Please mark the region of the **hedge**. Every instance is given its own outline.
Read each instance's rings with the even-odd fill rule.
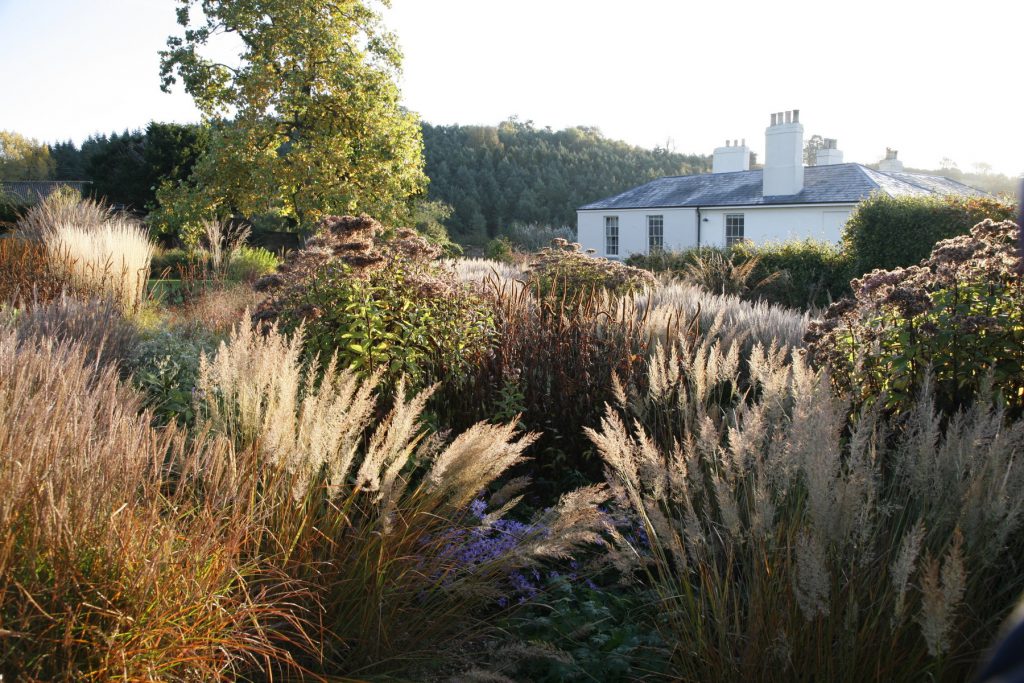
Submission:
[[[916,264],[929,256],[932,248],[938,241],[960,235],[967,235],[971,227],[987,218],[998,221],[1015,219],[1015,208],[1012,204],[994,197],[892,197],[878,193],[858,205],[845,227],[842,238],[843,246],[850,260],[853,275],[858,276],[876,269],[890,270]]]

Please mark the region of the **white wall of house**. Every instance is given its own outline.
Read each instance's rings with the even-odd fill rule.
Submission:
[[[824,204],[816,205],[767,207],[763,206],[716,208],[701,209],[700,246],[726,246],[726,214],[743,215],[744,238],[756,244],[812,238],[821,241],[835,243],[840,240],[842,228],[852,212],[855,204]],[[647,216],[658,215],[663,216],[664,230],[664,248],[669,251],[697,247],[697,210],[692,208],[668,208],[663,209],[592,210],[578,211],[578,240],[584,249],[595,249],[595,256],[623,259],[634,253],[649,253]],[[619,255],[607,254],[605,220],[607,216],[617,217],[619,226]]]
[[[697,223],[696,210],[691,208],[665,208],[658,209],[595,210],[578,211],[578,232],[577,239],[584,249],[595,249],[595,256],[624,259],[634,253],[646,254],[649,250],[648,216],[662,216],[664,250],[679,250],[695,247],[697,243]],[[605,222],[606,216],[618,217],[619,248],[617,255],[607,253]]]
[[[746,207],[702,209],[702,246],[726,246],[726,214],[743,214],[744,238],[755,244],[793,240],[813,239],[833,243],[839,242],[842,228],[852,212],[855,205],[816,205],[777,207]]]

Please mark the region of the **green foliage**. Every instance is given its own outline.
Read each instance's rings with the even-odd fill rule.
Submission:
[[[251,283],[263,276],[274,272],[279,264],[278,258],[272,252],[260,247],[250,247],[246,245],[242,245],[231,251],[227,259],[225,275],[229,281],[238,282],[247,282]]]
[[[136,212],[147,212],[156,205],[156,189],[162,183],[175,183],[188,177],[196,160],[208,143],[208,130],[204,125],[150,122],[144,130],[126,130],[121,133],[98,134],[88,137],[79,149],[72,141],[57,143],[50,149],[56,164],[54,178],[60,180],[86,180],[91,182],[90,192],[112,204],[127,207]],[[158,221],[153,224],[155,233],[172,235],[165,223]]]
[[[151,271],[155,277],[168,272],[171,277],[176,277],[182,269],[185,269],[192,265],[195,265],[196,259],[195,255],[184,249],[180,248],[175,248],[171,249],[162,249],[155,252],[151,262]]]
[[[954,196],[946,197],[893,197],[883,194],[876,194],[858,205],[844,228],[842,239],[844,250],[850,259],[852,275],[864,274],[876,269],[890,269],[914,265],[928,256],[933,246],[941,240],[967,234],[972,226],[987,217],[997,221],[1014,219],[1015,207],[1011,204],[995,198]]]
[[[193,424],[195,417],[193,393],[198,379],[201,354],[212,356],[216,349],[215,342],[201,334],[167,331],[161,331],[142,340],[136,347],[126,365],[132,382],[144,395],[144,404],[152,409],[155,424],[168,424],[175,420],[184,424]]]
[[[13,131],[0,130],[0,180],[18,181],[23,180],[47,180],[53,177],[55,166],[54,160],[51,156],[49,146],[32,139],[27,138]]]
[[[422,125],[427,174],[430,178],[429,197],[452,206],[455,212],[446,223],[457,240],[482,244],[502,233],[503,229],[515,222],[549,225],[575,225],[577,207],[596,198],[613,194],[662,176],[696,173],[710,170],[710,159],[705,156],[677,154],[664,149],[648,150],[607,139],[595,128],[577,127],[556,131],[535,128],[532,123],[513,118],[495,127]]]
[[[626,260],[627,264],[656,272],[667,272],[683,276],[711,292],[732,294],[793,308],[823,307],[849,293],[850,265],[846,253],[830,244],[809,239],[802,241],[790,241],[760,245],[742,243],[725,250],[718,248],[706,248],[677,251],[661,251],[649,255],[633,254]]]
[[[845,252],[831,244],[808,239],[801,241],[789,241],[755,246],[746,242],[733,247],[733,253],[744,260],[758,260],[752,274],[752,280],[765,283],[757,289],[757,297],[775,304],[796,308],[823,307],[849,294],[851,274],[849,260]],[[772,281],[768,280],[776,273],[785,274]]]
[[[382,369],[391,383],[404,376],[412,386],[421,387],[442,379],[453,381],[468,372],[477,356],[488,347],[493,329],[488,309],[476,296],[453,284],[436,292],[424,287],[416,265],[396,259],[365,278],[353,277],[352,268],[344,264],[329,264],[311,280],[304,295],[292,304],[295,308],[282,319],[286,330],[292,330],[305,319],[307,350],[327,359],[336,352],[342,366],[372,373]],[[320,311],[319,315],[302,317],[304,311]]]
[[[621,295],[638,292],[654,284],[654,277],[647,271],[602,258],[593,258],[582,252],[578,243],[569,243],[563,239],[554,239],[551,247],[543,249],[531,259],[528,272],[528,282],[544,297],[552,295],[556,298],[568,297],[573,298],[604,292],[614,295]]]
[[[509,240],[505,237],[498,237],[488,242],[483,256],[487,259],[503,263],[513,263],[513,246]]]
[[[27,210],[28,206],[15,197],[7,194],[0,190],[0,233],[10,230]]]
[[[928,381],[933,382],[937,407],[947,416],[970,404],[980,391],[995,390],[1002,403],[1018,414],[1024,407],[1024,292],[1017,270],[1016,246],[1019,230],[1013,223],[985,220],[972,228],[970,234],[938,242],[923,265],[890,271],[876,270],[853,282],[853,296],[830,307],[822,321],[813,324],[808,335],[812,359],[829,369],[834,383],[861,402],[872,403],[882,398],[889,410],[905,412]]]
[[[357,369],[368,374],[381,371],[390,385],[403,376],[415,387],[424,387],[441,380],[457,381],[489,347],[494,327],[487,304],[436,260],[441,250],[410,229],[387,230],[366,216],[327,217],[303,250],[290,254],[279,271],[256,284],[272,295],[255,313],[256,321],[278,321],[284,330],[291,331],[305,325],[306,350],[327,359],[336,353],[341,367]]]
[[[242,4],[228,0],[178,0],[178,22],[184,30],[184,37],[170,37],[161,57],[162,88],[169,90],[179,77],[207,121],[212,123],[209,146],[196,164],[189,182],[165,184],[158,193],[163,211],[185,223],[201,218],[281,213],[308,227],[325,214],[367,210],[392,222],[409,214],[409,199],[424,190],[422,141],[416,116],[400,107],[396,79],[401,57],[392,35],[381,29],[379,15],[361,0],[341,4],[320,0],[260,0]],[[237,35],[244,47],[236,70],[205,58],[201,52],[213,35],[224,31]]]
[[[444,222],[452,216],[453,210],[449,205],[439,201],[431,201],[420,197],[414,202],[410,222],[414,229],[421,235],[432,243],[440,247],[446,256],[454,258],[462,256],[463,250],[459,244],[451,240]]]
[[[574,576],[556,575],[548,579],[543,595],[509,623],[509,632],[518,639],[544,645],[527,654],[507,673],[513,680],[527,680],[539,682],[584,681],[635,681],[641,676],[658,677],[667,675],[668,653],[660,636],[652,626],[657,610],[650,604],[654,596],[619,586],[603,589]]]

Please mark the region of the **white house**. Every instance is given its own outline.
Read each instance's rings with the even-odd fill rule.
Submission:
[[[893,196],[912,195],[985,194],[948,178],[903,172],[895,151],[889,150],[878,171],[856,163],[844,163],[834,140],[828,139],[817,153],[817,166],[803,167],[803,127],[799,120],[799,110],[771,114],[771,124],[766,130],[764,169],[750,170],[750,151],[744,141],[729,142],[715,150],[712,174],[666,177],[578,208],[578,240],[584,249],[593,249],[598,256],[621,258],[658,249],[677,250],[702,246],[726,246],[742,240],[758,243],[809,238],[838,243],[842,228],[856,205],[873,193],[882,192]]]

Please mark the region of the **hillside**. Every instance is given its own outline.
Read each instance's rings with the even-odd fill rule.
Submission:
[[[575,225],[577,207],[589,201],[618,192],[660,176],[706,172],[710,167],[710,156],[677,154],[661,148],[649,150],[605,138],[596,128],[577,127],[556,131],[511,119],[496,126],[435,126],[424,122],[423,133],[430,199],[442,201],[452,206],[455,211],[446,224],[453,236],[461,241],[474,241],[496,236],[507,226],[516,222],[550,225]]]

